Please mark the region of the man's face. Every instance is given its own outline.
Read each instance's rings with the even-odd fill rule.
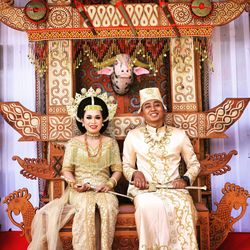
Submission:
[[[158,100],[149,100],[144,103],[142,107],[142,112],[145,120],[147,124],[154,126],[162,126],[162,125],[164,122],[164,109],[162,103]]]

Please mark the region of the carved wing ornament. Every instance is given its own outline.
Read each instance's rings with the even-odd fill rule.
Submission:
[[[13,127],[14,126],[17,131],[21,134],[25,134],[28,135],[28,140],[31,141],[35,141],[40,140],[39,131],[41,130],[40,125],[40,119],[39,114],[32,112],[29,110],[24,108],[18,103],[13,102],[10,105],[6,104],[1,105],[1,110],[3,111],[5,120],[9,123],[9,125]]]
[[[228,233],[232,230],[232,226],[244,216],[246,209],[248,205],[247,200],[250,196],[247,190],[233,183],[226,182],[222,190],[223,196],[219,202],[214,204],[217,206],[216,211],[211,212],[210,217],[210,236],[211,234],[210,242],[210,246],[212,250],[217,249],[227,237]],[[239,214],[237,217],[233,217],[232,212],[234,209],[239,210]]]
[[[27,188],[22,188],[10,194],[6,197],[5,198],[3,202],[4,203],[8,206],[7,210],[9,219],[10,219],[12,223],[21,229],[22,233],[23,236],[24,234],[29,243],[31,240],[31,224],[36,210],[33,206],[31,202],[29,200],[31,196],[31,194],[29,193]],[[17,215],[21,214],[22,216],[23,221],[21,222],[17,222],[15,218],[14,216],[13,218],[13,213],[14,213],[16,217]]]
[[[201,167],[201,171],[199,174],[199,176],[205,176],[210,174],[217,175],[221,175],[231,170],[231,167],[226,164],[231,160],[231,159],[233,155],[237,155],[239,153],[235,150],[233,150],[228,153],[229,154],[223,153],[214,154],[210,155],[208,154],[205,159],[204,159],[200,161]]]
[[[23,168],[20,172],[23,176],[29,179],[43,178],[44,179],[50,180],[56,178],[56,172],[53,168],[51,164],[48,163],[47,159],[43,159],[27,158],[22,159],[18,156],[13,156],[12,159],[17,161],[22,168]]]
[[[11,5],[12,1],[0,0],[0,21],[15,29],[28,32],[29,41],[37,41],[59,39],[78,39],[101,38],[126,38],[135,37],[135,31],[138,38],[144,38],[149,37],[153,38],[166,37],[176,37],[176,31],[173,27],[173,23],[177,25],[178,33],[183,36],[210,36],[214,27],[228,23],[238,17],[244,10],[247,5],[247,0],[237,1],[226,1],[212,2],[212,9],[209,15],[201,17],[193,15],[192,2],[177,1],[165,4],[168,8],[168,15],[164,11],[164,5],[154,3],[124,4],[124,10],[127,14],[130,26],[117,7],[111,4],[99,5],[95,4],[91,5],[85,5],[81,8],[88,14],[89,20],[93,25],[95,32],[93,33],[77,8],[66,3],[60,5],[48,5],[48,16],[45,22],[41,23],[35,23],[29,20],[25,15],[24,7],[15,7]],[[136,14],[141,12],[141,15]]]
[[[49,180],[62,180],[60,177],[60,172],[62,168],[62,165],[65,148],[64,145],[57,143],[50,143],[50,147],[51,157],[49,160],[44,158],[42,159],[30,158],[26,158],[22,159],[18,156],[13,156],[12,159],[17,161],[22,168],[23,168],[20,172],[25,178],[30,179],[34,179],[39,178]]]
[[[238,220],[244,216],[248,204],[247,200],[250,196],[247,190],[233,183],[229,183],[227,182],[222,190],[223,197],[221,198],[220,202],[216,203],[217,208],[216,211],[212,211],[210,214],[210,246],[212,250],[217,249],[225,239],[230,231],[232,227]],[[9,218],[13,224],[20,228],[28,241],[29,242],[31,241],[31,237],[30,230],[32,221],[36,210],[33,206],[29,200],[31,196],[26,187],[13,192],[6,197],[3,202],[8,206],[7,210]],[[21,214],[23,221],[18,223],[13,217],[13,213],[17,215]],[[232,213],[233,209],[237,210],[242,209],[237,217],[233,217]]]
[[[244,109],[244,100],[237,102],[237,103],[232,100],[226,99],[223,103],[213,109],[213,111],[210,111],[208,115],[207,116],[207,129],[208,127],[207,135],[211,134],[218,133],[225,130],[226,127],[233,122],[234,123],[238,118],[241,114],[241,113]]]
[[[62,166],[62,162],[65,148],[61,144],[53,143],[50,150],[53,151],[53,157],[50,163],[48,163],[47,159],[40,159],[26,158],[22,159],[16,155],[11,158],[18,161],[19,165],[23,168],[20,172],[24,177],[31,179],[41,178],[49,180],[56,179],[60,179],[60,171]],[[207,155],[206,158],[200,161],[201,167],[201,171],[199,176],[206,176],[211,174],[216,175],[220,175],[224,174],[232,169],[226,164],[231,160],[232,156],[238,154],[236,150],[232,150],[227,154],[226,152],[217,154]]]
[[[73,137],[75,132],[75,122],[67,115],[44,115],[30,111],[19,103],[17,102],[0,102],[0,112],[4,118],[21,136],[20,141],[66,141]],[[227,137],[224,133],[232,124],[240,118],[250,99],[250,98],[228,98],[216,107],[204,112],[194,113],[166,113],[166,118],[165,120],[167,125],[185,129],[190,138],[223,138]],[[109,130],[114,132],[114,136],[118,139],[124,139],[129,130],[143,124],[143,120],[142,116],[126,114],[121,116],[116,116]]]

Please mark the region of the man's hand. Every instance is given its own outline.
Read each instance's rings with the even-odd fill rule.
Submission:
[[[179,189],[183,189],[187,186],[187,182],[183,179],[181,178],[179,178],[173,181],[171,182],[173,183],[171,183],[174,188]]]
[[[140,171],[135,171],[133,174],[133,178],[134,186],[142,190],[145,189],[149,188],[148,187],[148,184],[143,173]]]

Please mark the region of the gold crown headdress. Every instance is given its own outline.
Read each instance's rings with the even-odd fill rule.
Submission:
[[[78,106],[83,99],[90,97],[92,98],[92,103],[91,105],[87,105],[84,110],[88,110],[92,109],[98,110],[102,110],[101,106],[97,105],[94,104],[94,97],[97,97],[103,100],[107,106],[109,113],[108,117],[104,120],[104,122],[108,120],[111,121],[113,118],[116,112],[117,106],[118,106],[113,96],[109,96],[108,97],[107,92],[101,93],[101,89],[99,88],[98,87],[95,91],[91,86],[88,91],[84,88],[81,89],[81,94],[77,93],[76,92],[75,99],[73,97],[72,100],[71,105],[66,106],[68,114],[72,117],[76,119],[77,121],[81,122],[81,120],[77,115]]]

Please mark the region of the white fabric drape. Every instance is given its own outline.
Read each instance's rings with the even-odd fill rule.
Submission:
[[[12,29],[0,22],[0,102],[18,101],[30,110],[35,111],[35,77],[34,66],[28,61],[28,41],[26,33]],[[38,206],[38,185],[37,180],[33,180],[27,179],[20,174],[20,170],[22,169],[17,162],[12,160],[12,155],[17,155],[23,158],[36,158],[36,142],[18,142],[18,140],[21,136],[0,116],[0,195],[1,199],[0,212],[0,218],[1,230],[3,231],[11,229],[14,230],[20,230],[12,224],[8,218],[6,211],[7,205],[2,203],[5,197],[12,192],[21,188],[26,187],[32,195],[31,200],[30,200],[34,206]],[[22,221],[20,217],[17,221]],[[23,7],[24,1],[23,0],[22,5]]]
[[[215,28],[215,30],[212,41],[213,51],[213,59],[214,71],[210,75],[210,87],[209,92],[210,100],[210,108],[214,107],[223,101],[226,97],[250,97],[250,44],[249,13],[244,12],[238,19],[224,26]],[[211,153],[215,153],[228,152],[233,149],[238,150],[238,155],[233,157],[228,165],[233,169],[224,175],[212,177],[212,198],[213,202],[220,201],[222,195],[221,190],[226,182],[234,183],[246,189],[250,192],[250,127],[250,106],[249,103],[246,109],[240,119],[226,132],[228,139],[211,139]],[[245,216],[234,226],[234,231],[246,232],[250,232],[250,206],[248,206]],[[239,212],[234,211],[234,218]],[[217,209],[214,205],[213,210]],[[250,198],[247,202],[250,203]]]

